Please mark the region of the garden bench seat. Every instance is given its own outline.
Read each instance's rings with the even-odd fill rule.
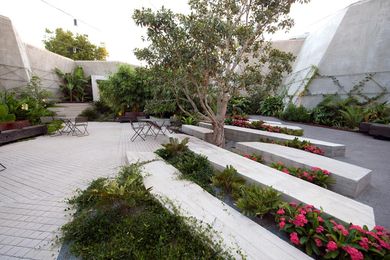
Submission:
[[[147,163],[143,167],[144,183],[146,188],[151,188],[151,194],[157,198],[167,209],[172,210],[172,202],[179,211],[179,214],[185,217],[192,217],[212,227],[216,232],[217,236],[214,240],[222,239],[222,245],[224,249],[231,248],[236,249],[238,245],[240,251],[249,259],[273,259],[277,260],[282,259],[313,259],[289,243],[281,239],[256,223],[235,210],[204,190],[196,184],[192,182],[178,178],[177,169],[161,160]],[[149,161],[158,157],[152,152],[127,152],[127,159],[130,164],[139,161]],[[240,259],[240,255],[236,252],[232,252],[235,258]]]
[[[269,132],[260,130],[227,125],[224,126],[225,132],[225,138],[232,141],[239,142],[253,142],[260,141],[260,139],[269,139],[275,141],[285,141],[292,140],[297,137],[300,141],[307,141],[323,150],[325,152],[325,156],[332,157],[345,156],[345,151],[346,149],[344,145],[308,138],[278,133]],[[211,124],[207,123],[199,123],[199,126],[211,129]]]
[[[181,133],[182,132],[189,135],[194,136],[202,140],[209,142],[212,140],[213,130],[204,128],[199,126],[191,125],[182,125],[181,129]]]
[[[264,186],[272,187],[281,193],[286,201],[297,201],[305,204],[312,205],[318,209],[323,208],[324,212],[338,219],[347,223],[353,223],[357,225],[367,225],[371,230],[375,225],[375,220],[373,208],[369,206],[316,185],[284,173],[272,168],[254,161],[232,152],[190,136],[189,149],[198,154],[206,156],[213,166],[218,170],[224,170],[226,166],[231,165],[237,170],[240,175],[249,181]],[[177,133],[176,138],[183,139],[188,136]]]
[[[234,149],[247,154],[256,154],[261,156],[264,161],[268,163],[277,162],[281,162],[290,167],[307,168],[317,167],[329,171],[336,182],[330,189],[340,194],[352,197],[356,197],[370,184],[371,176],[371,170],[358,166],[308,152],[293,148],[268,143],[256,142],[237,142]]]

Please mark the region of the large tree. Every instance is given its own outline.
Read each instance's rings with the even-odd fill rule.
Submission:
[[[160,75],[165,87],[171,88],[175,93],[177,104],[186,114],[194,113],[200,118],[211,122],[214,132],[214,143],[219,146],[224,146],[224,123],[228,102],[232,95],[247,87],[262,83],[269,79],[267,65],[279,66],[276,57],[283,56],[281,63],[285,60],[285,56],[279,51],[276,56],[271,43],[265,40],[265,35],[274,33],[279,30],[287,30],[293,25],[293,21],[288,15],[292,4],[296,2],[304,3],[310,0],[188,0],[191,11],[189,15],[176,14],[169,10],[163,8],[156,12],[149,9],[135,10],[133,18],[138,25],[147,28],[147,36],[145,40],[150,43],[148,47],[134,51],[138,58],[146,61],[149,67]],[[193,111],[186,110],[189,105]]]
[[[70,58],[74,60],[105,60],[108,55],[108,53],[104,46],[99,46],[92,44],[89,40],[87,35],[83,34],[78,34],[74,35],[71,31],[65,31],[61,28],[57,28],[54,32],[46,29],[46,35],[43,41],[46,49],[53,52],[66,57]]]

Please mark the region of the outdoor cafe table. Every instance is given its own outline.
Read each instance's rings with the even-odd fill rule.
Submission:
[[[169,124],[170,120],[169,119],[157,118],[142,118],[137,120],[140,122],[143,122],[148,124],[145,136],[149,136],[149,132],[151,132],[151,136],[153,136],[156,138],[161,132],[161,135],[165,135],[165,133]],[[165,126],[165,131],[164,129]]]
[[[59,129],[59,134],[61,135],[65,133],[68,134],[73,133],[75,129],[74,124],[74,120],[71,119],[73,118],[63,117],[54,117],[55,120],[59,120],[63,122],[64,123],[64,127],[60,130]]]

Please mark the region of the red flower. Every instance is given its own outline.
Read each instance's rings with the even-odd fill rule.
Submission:
[[[362,237],[360,243],[359,241],[359,245],[363,248],[367,250],[369,249],[369,245],[368,242],[369,242],[368,238],[364,237]]]
[[[363,260],[364,258],[362,253],[357,249],[353,247],[349,246],[345,246],[344,248],[343,246],[343,250],[344,250],[350,255],[351,259],[352,260]]]
[[[290,173],[288,169],[287,168],[283,168],[282,171],[283,172],[287,174],[289,174]]]
[[[282,229],[283,229],[286,223],[283,221],[279,223],[279,228]]]
[[[333,241],[329,241],[327,244],[327,250],[331,252],[332,251],[336,251],[338,249],[337,244]]]
[[[357,225],[350,225],[349,229],[351,230],[354,229],[362,233],[366,233],[366,231],[361,227]]]
[[[315,242],[317,246],[317,247],[321,247],[323,245],[321,240],[317,238],[315,238]]]
[[[303,227],[308,221],[305,216],[306,215],[300,214],[296,216],[293,222],[294,225],[297,226]]]
[[[318,226],[316,229],[316,233],[322,233],[324,231],[324,227],[322,226]]]
[[[333,229],[335,231],[339,231],[345,236],[347,236],[349,234],[348,230],[346,230],[344,226],[340,224],[338,224],[334,226]]]
[[[281,208],[276,212],[278,215],[282,215],[286,213],[285,212],[283,208]]]
[[[300,244],[299,239],[299,238],[296,232],[294,232],[290,234],[290,240],[293,244],[298,245]]]
[[[317,218],[319,222],[324,222],[323,218],[320,216],[317,217]]]

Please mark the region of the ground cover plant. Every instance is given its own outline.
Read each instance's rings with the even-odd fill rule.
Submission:
[[[222,250],[219,244],[213,242],[208,230],[202,229],[190,220],[179,216],[163,207],[159,201],[154,198],[144,186],[141,174],[140,165],[135,164],[122,168],[115,179],[100,178],[92,182],[88,188],[82,191],[68,202],[76,209],[73,220],[62,227],[62,241],[69,243],[71,252],[83,259],[227,259],[232,258],[229,253]]]
[[[303,134],[303,130],[299,130],[291,129],[285,127],[273,126],[269,125],[262,121],[261,120],[257,121],[249,121],[246,116],[236,115],[232,116],[225,119],[225,124],[230,125],[241,127],[254,129],[266,131],[271,132],[280,133],[297,136],[302,136]]]
[[[311,144],[309,141],[301,141],[297,138],[292,139],[294,140],[281,141],[277,141],[266,138],[261,138],[260,140],[261,142],[270,143],[281,145],[298,149],[303,150],[316,154],[320,155],[324,155],[325,153],[323,150],[316,146]]]
[[[354,260],[373,259],[390,259],[390,235],[389,231],[380,226],[376,226],[370,231],[366,226],[362,227],[357,225],[340,223],[327,216],[321,211],[310,205],[306,205],[291,203],[289,204],[285,203],[277,210],[275,219],[282,231],[288,233],[292,244],[305,250],[308,255],[314,255],[321,258],[328,259],[350,259]]]

